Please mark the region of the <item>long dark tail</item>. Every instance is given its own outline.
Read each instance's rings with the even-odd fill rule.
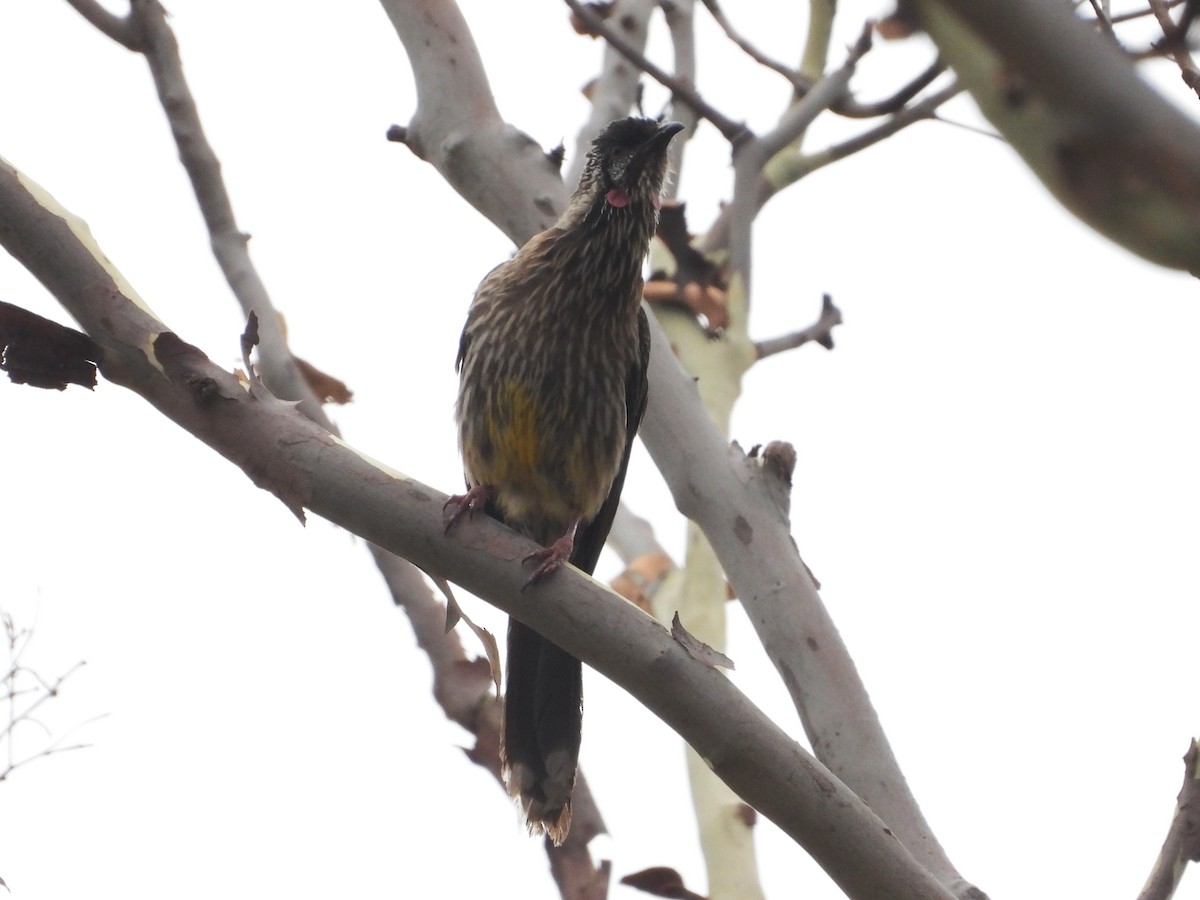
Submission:
[[[505,693],[505,723],[500,756],[509,791],[520,800],[531,834],[544,833],[557,845],[565,839],[571,822],[571,795],[575,780],[580,744],[582,712],[582,674],[580,661],[516,620],[510,618],[508,634],[508,668]]]

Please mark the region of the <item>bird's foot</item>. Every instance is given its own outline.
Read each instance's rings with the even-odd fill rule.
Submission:
[[[569,561],[573,548],[573,538],[569,534],[559,539],[548,547],[542,548],[529,554],[523,559],[523,563],[536,562],[540,563],[528,579],[527,586],[536,582],[560,568],[564,562]]]
[[[574,547],[574,538],[582,517],[576,517],[571,522],[566,532],[552,544],[529,554],[523,559],[523,563],[535,562],[540,563],[526,583],[526,587],[538,581],[557,570],[566,562],[570,560]]]
[[[444,534],[449,532],[454,525],[465,515],[472,516],[476,510],[482,510],[494,493],[494,489],[485,485],[477,485],[472,487],[464,494],[450,496],[443,508],[444,518]],[[453,512],[449,512],[453,506],[458,506]]]

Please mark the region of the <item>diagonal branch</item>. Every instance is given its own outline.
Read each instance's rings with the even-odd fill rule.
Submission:
[[[729,40],[760,65],[781,75],[786,79],[801,93],[812,85],[794,69],[766,55],[736,30],[716,0],[702,0],[703,4]]]
[[[980,109],[1063,206],[1100,233],[1154,263],[1191,272],[1200,271],[1200,127],[1139,77],[1130,58],[1064,4],[1029,0],[1008,0],[1004,4],[957,0],[914,0],[913,6],[922,25],[971,93]]]
[[[1137,900],[1168,900],[1178,887],[1189,862],[1200,861],[1200,746],[1194,738],[1183,758],[1184,766],[1183,784],[1177,797],[1177,804],[1166,838],[1146,883]]]
[[[130,50],[139,53],[142,49],[142,37],[134,22],[132,13],[124,17],[118,16],[108,10],[95,0],[66,0],[70,5],[91,24],[108,37]]]
[[[183,163],[209,231],[213,251],[245,315],[257,314],[259,329],[258,357],[266,386],[275,396],[299,400],[299,411],[336,436],[338,432],[289,349],[271,298],[248,253],[247,238],[238,228],[217,155],[205,135],[194,98],[185,77],[178,45],[159,0],[133,0],[128,24],[138,39],[134,47],[145,55]],[[405,612],[434,670],[434,694],[446,715],[473,735],[476,744],[467,755],[502,782],[499,766],[499,700],[490,693],[491,681],[486,660],[468,659],[456,635],[445,631],[446,610],[411,564],[372,546],[372,553],[395,604]],[[564,897],[601,877],[586,855],[586,836],[605,831],[599,812],[586,789],[576,797],[575,819],[585,823],[562,847],[547,846],[553,869],[566,869],[572,881],[564,890]],[[89,5],[85,0],[71,0],[84,16]],[[581,853],[589,865],[580,864]]]
[[[160,322],[98,247],[85,224],[9,164],[0,164],[0,243],[49,289],[104,351],[103,373],[109,380],[137,392],[162,413],[242,468],[255,482],[295,508],[298,504],[429,571],[452,574],[457,583],[524,621],[622,686],[683,736],[732,788],[804,846],[854,900],[926,900],[953,896],[919,864],[870,807],[758,710],[723,674],[695,660],[660,624],[593,580],[567,567],[555,575],[553,585],[529,585],[520,561],[535,545],[487,517],[461,523],[453,539],[443,536],[443,494],[362,455],[256,385],[245,386]]]
[[[763,202],[785,187],[824,167],[875,145],[915,123],[936,118],[937,110],[945,103],[964,91],[964,87],[956,81],[894,114],[880,124],[844,141],[811,153],[781,156],[771,161],[766,171],[766,182],[759,196]]]
[[[746,125],[730,119],[706,101],[694,87],[671,75],[651,61],[633,45],[602,19],[585,3],[575,0],[564,0],[575,15],[595,33],[603,37],[614,48],[638,67],[670,90],[677,101],[687,104],[700,116],[710,122],[735,148],[752,135]]]

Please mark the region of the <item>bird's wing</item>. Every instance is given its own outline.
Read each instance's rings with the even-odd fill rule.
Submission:
[[[493,280],[500,281],[499,275],[512,261],[508,260],[497,265],[484,276],[476,290],[473,300],[468,309],[467,318],[461,334],[455,365],[456,372],[460,371],[470,346],[472,328],[477,319],[491,303],[490,299],[500,286],[489,287],[489,282]]]
[[[589,574],[593,572],[611,527],[619,501],[635,437],[646,409],[648,394],[648,368],[651,342],[648,322],[644,307],[638,311],[639,346],[635,363],[628,372],[625,386],[627,416],[625,445],[619,469],[607,496],[598,514],[584,525],[576,536],[571,563]]]

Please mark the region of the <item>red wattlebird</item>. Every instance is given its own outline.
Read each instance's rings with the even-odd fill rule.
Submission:
[[[591,574],[611,527],[635,435],[645,409],[650,340],[642,300],[642,265],[656,227],[670,141],[683,125],[631,117],[610,123],[593,142],[579,185],[558,223],[529,240],[514,257],[489,273],[477,289],[459,345],[460,386],[456,414],[468,493],[451,499],[450,527],[462,514],[481,509],[544,546],[525,560],[533,566],[531,581],[547,577],[566,561]],[[501,759],[509,791],[520,800],[530,830],[561,844],[569,829],[581,731],[581,663],[521,622],[510,618]]]

